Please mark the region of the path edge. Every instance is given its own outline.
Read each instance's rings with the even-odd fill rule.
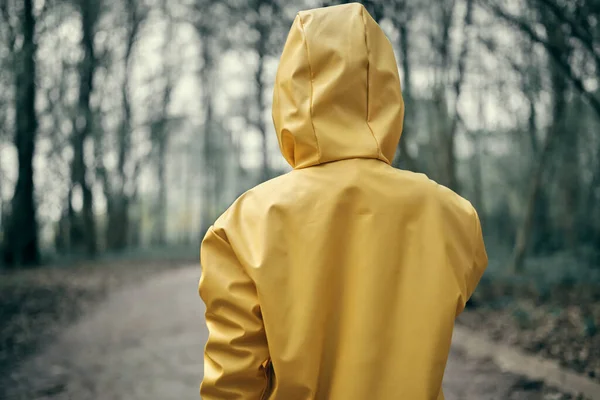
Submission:
[[[529,354],[513,346],[495,342],[482,334],[460,325],[456,325],[453,334],[453,347],[465,353],[470,357],[479,358],[490,358],[501,370],[523,376],[535,380],[540,380],[558,389],[574,395],[582,394],[592,400],[600,400],[600,384],[585,376],[562,367],[559,362],[536,355]]]

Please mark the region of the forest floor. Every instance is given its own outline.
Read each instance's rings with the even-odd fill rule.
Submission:
[[[61,260],[39,268],[18,270],[0,270],[0,399],[8,384],[7,380],[14,368],[31,355],[39,352],[68,326],[91,310],[111,293],[132,285],[137,285],[163,271],[175,269],[184,265],[189,266],[194,258],[190,249],[171,249],[160,254],[137,254],[122,256],[116,259],[108,257],[95,261]]]
[[[206,335],[202,304],[196,290],[200,269],[192,262],[170,261],[141,262],[129,260],[91,266],[87,265],[5,273],[0,276],[0,318],[3,322],[0,331],[0,400],[67,399],[154,399],[159,400],[197,398],[202,372],[202,353]],[[497,400],[576,399],[541,383],[503,372],[490,361],[470,359],[454,348],[450,356],[444,383],[447,400]],[[482,307],[464,313],[462,323],[469,325],[480,318]]]
[[[458,322],[470,328],[485,332],[491,339],[507,344],[516,346],[528,352],[559,361],[561,365],[600,382],[600,266],[586,269],[580,266],[575,266],[576,261],[567,257],[554,257],[532,261],[533,270],[527,275],[519,277],[509,275],[499,276],[492,271],[484,276],[472,299],[473,305],[460,317]],[[567,271],[567,275],[551,276],[552,271]]]

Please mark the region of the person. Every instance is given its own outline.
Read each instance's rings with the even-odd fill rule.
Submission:
[[[349,4],[300,12],[295,19],[282,53],[274,87],[273,118],[281,152],[294,170],[245,192],[209,229],[202,243],[199,293],[206,306],[206,319],[209,335],[205,348],[204,377],[199,391],[202,399],[340,400],[443,399],[442,381],[451,343],[454,322],[474,290],[488,262],[478,217],[470,202],[421,174],[394,169],[391,165],[402,129],[404,109],[397,66],[390,41],[361,4]]]

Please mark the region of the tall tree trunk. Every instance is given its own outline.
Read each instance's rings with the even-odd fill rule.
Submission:
[[[171,58],[175,55],[172,45],[174,36],[174,23],[170,18],[168,21],[166,36],[162,48],[165,83],[162,94],[162,100],[160,106],[160,112],[159,119],[152,125],[152,139],[157,143],[157,167],[158,195],[156,215],[157,223],[154,235],[154,242],[161,247],[167,243],[167,175],[166,160],[169,142],[168,130],[170,126],[168,115],[168,108],[171,102],[171,96],[174,84],[175,73],[174,62]],[[161,9],[165,15],[168,15],[168,0],[162,0],[161,5]]]
[[[530,142],[531,150],[535,157],[539,154],[539,145],[537,137],[537,112],[535,103],[535,99],[532,97],[528,98],[530,112],[528,120],[528,131]]]
[[[467,0],[466,9],[464,20],[464,37],[462,42],[458,60],[457,75],[453,83],[454,95],[454,110],[449,131],[447,134],[446,151],[445,161],[446,160],[447,183],[449,187],[458,192],[460,189],[457,174],[457,163],[455,149],[456,134],[460,118],[458,107],[462,92],[462,88],[465,80],[466,64],[469,52],[469,45],[471,41],[471,36],[473,9],[473,0]],[[447,45],[444,50],[449,53],[449,45]],[[444,53],[447,59],[450,56]],[[445,32],[450,31],[447,28]]]
[[[86,165],[84,157],[84,147],[86,140],[92,131],[93,115],[90,104],[90,99],[93,88],[93,80],[96,64],[94,42],[94,34],[97,15],[88,5],[86,1],[80,0],[80,10],[82,18],[82,38],[81,45],[84,55],[79,67],[80,79],[78,105],[78,113],[75,119],[72,141],[74,155],[71,166],[71,177],[73,186],[79,185],[82,191],[83,203],[82,211],[84,231],[84,239],[88,255],[92,256],[96,254],[97,248],[95,219],[93,211],[93,195],[86,177]],[[71,229],[79,224],[74,221],[70,221]]]
[[[473,188],[474,192],[473,199],[474,207],[478,210],[481,223],[483,226],[485,223],[485,211],[482,166],[482,156],[484,152],[484,142],[482,136],[487,134],[488,128],[486,121],[485,108],[485,102],[482,94],[479,95],[478,102],[478,115],[482,122],[482,129],[471,133],[471,139],[473,143],[474,151],[471,168],[473,175]]]
[[[598,195],[600,192],[600,145],[596,152],[596,167],[592,176],[591,183],[587,192],[585,212],[589,214],[586,219],[584,225],[586,226],[585,230],[585,234],[588,238],[588,242],[600,249],[600,212],[596,204],[600,204],[600,199]]]
[[[542,188],[542,177],[548,161],[551,150],[551,143],[556,135],[555,129],[551,128],[548,132],[547,138],[544,142],[537,161],[531,174],[524,214],[520,224],[517,229],[516,241],[514,246],[510,270],[514,273],[520,273],[522,272],[533,225],[535,212]]]
[[[444,0],[440,5],[439,9],[441,13],[439,24],[441,33],[435,32],[431,38],[437,51],[439,63],[435,71],[436,72],[433,98],[435,106],[436,116],[439,126],[436,130],[436,151],[439,156],[439,162],[437,166],[437,174],[436,178],[442,184],[454,190],[458,190],[458,184],[456,176],[455,143],[455,120],[454,116],[448,114],[448,106],[446,88],[450,78],[450,71],[451,37],[450,33],[454,19],[453,17],[455,9],[455,0]],[[453,88],[456,88],[456,82],[453,82]],[[460,73],[458,80],[462,80]]]
[[[17,150],[18,160],[18,177],[11,204],[11,215],[6,227],[4,249],[4,261],[10,265],[33,265],[39,263],[39,249],[35,201],[34,200],[33,161],[37,128],[37,117],[35,109],[36,54],[35,33],[36,22],[33,7],[33,0],[24,0],[22,11],[23,44],[17,59],[15,79],[16,93],[15,110],[16,114],[14,143]]]
[[[201,196],[202,200],[201,211],[200,233],[204,236],[213,222],[213,211],[214,205],[211,201],[214,187],[214,176],[212,176],[212,150],[211,129],[213,120],[211,80],[212,64],[212,55],[210,51],[209,36],[207,32],[201,31],[202,45],[202,50],[201,54],[202,60],[202,66],[200,70],[200,78],[202,89],[202,99],[201,103],[204,108],[203,133],[203,172],[202,170],[203,182]]]
[[[580,175],[579,156],[580,152],[577,132],[571,129],[565,129],[565,121],[560,121],[562,128],[560,131],[560,145],[557,150],[562,154],[559,180],[560,184],[562,201],[561,224],[562,234],[564,238],[566,248],[573,250],[576,246],[578,242],[578,228],[577,224],[580,207]]]
[[[131,73],[131,62],[135,43],[143,18],[138,5],[134,0],[127,0],[126,5],[128,15],[127,24],[128,31],[124,61],[124,74],[121,93],[121,98],[123,110],[123,115],[119,131],[117,170],[118,181],[113,192],[107,194],[112,197],[111,206],[108,210],[108,223],[106,243],[109,250],[122,250],[127,247],[130,236],[130,222],[129,207],[131,203],[130,195],[126,192],[128,178],[125,167],[127,161],[130,156],[132,128],[132,113],[129,84]]]
[[[107,199],[107,214],[108,218],[106,232],[106,245],[107,249],[117,251],[122,250],[128,245],[129,231],[129,198],[121,194],[117,194]]]
[[[189,221],[192,215],[190,203],[195,204],[194,202],[191,202],[191,192],[192,182],[195,178],[191,165],[192,151],[191,147],[188,147],[183,150],[181,174],[181,181],[183,185],[183,214],[185,218],[184,223],[182,244],[187,245],[191,243],[193,239],[192,236],[193,229],[192,225]],[[202,204],[201,217],[201,224],[206,223],[206,232],[213,222],[212,219],[211,209]],[[209,190],[203,194],[210,201],[212,192]],[[202,219],[207,216],[209,218]],[[203,235],[205,232],[201,232]]]
[[[256,43],[256,49],[258,57],[258,65],[255,73],[256,97],[257,112],[255,124],[261,136],[262,144],[262,154],[261,173],[260,177],[261,181],[267,181],[270,177],[269,156],[267,130],[263,114],[265,109],[264,82],[264,66],[266,54],[267,31],[263,21],[258,20],[256,27],[259,33],[259,37]]]
[[[548,161],[557,141],[563,130],[565,113],[567,104],[566,100],[567,80],[556,62],[550,61],[550,66],[552,86],[552,122],[549,128],[543,145],[539,153],[537,162],[532,171],[524,215],[522,220],[517,230],[517,236],[510,268],[513,273],[522,273],[532,230],[536,209],[542,195],[542,179],[543,173],[547,166]],[[563,34],[560,29],[554,29],[553,25],[547,20],[543,19],[554,45],[566,50]],[[530,127],[535,127],[534,120],[530,119]],[[562,57],[568,57],[567,50]],[[530,136],[536,134],[530,132]]]
[[[474,185],[473,189],[474,191],[474,196],[473,200],[474,206],[478,211],[482,226],[484,223],[485,210],[484,201],[483,190],[482,163],[481,158],[483,151],[483,145],[481,136],[484,132],[480,131],[473,134],[474,146],[475,149],[472,162],[473,162],[472,168]]]
[[[554,159],[559,161],[558,170],[559,195],[558,202],[560,209],[560,215],[559,219],[560,231],[564,245],[570,249],[574,248],[577,240],[576,217],[580,206],[579,199],[579,183],[580,179],[579,168],[579,160],[578,135],[571,129],[566,128],[565,113],[567,105],[567,92],[569,88],[568,82],[563,70],[559,69],[561,62],[553,62],[551,75],[554,100],[554,106],[552,124],[557,134],[556,145],[553,149]],[[548,33],[548,40],[553,44],[552,48],[559,50],[562,63],[568,63],[571,50],[569,39],[565,34],[562,28],[562,21],[547,8],[543,7],[539,10],[542,23]]]
[[[481,154],[483,150],[481,145],[481,141],[480,134],[478,134],[476,140],[476,148],[473,162],[474,162],[473,170],[474,180],[474,201],[476,209],[479,211],[481,223],[483,224],[484,214],[485,206],[484,208],[483,187],[483,183],[481,161]]]
[[[166,132],[161,132],[162,137],[160,139],[158,143],[158,193],[157,216],[156,243],[159,245],[166,245],[167,227],[167,188],[166,165],[166,155],[167,151]]]
[[[402,93],[404,101],[405,113],[402,135],[398,145],[398,154],[395,160],[394,166],[398,168],[403,168],[414,171],[417,169],[416,160],[412,158],[408,151],[408,141],[410,136],[413,119],[412,116],[414,114],[413,105],[412,82],[412,67],[410,59],[410,31],[407,25],[411,18],[404,4],[399,11],[402,15],[400,20],[395,21],[398,31],[399,29],[400,54],[404,80],[403,84]]]
[[[546,193],[540,187],[540,191],[535,196],[536,198],[533,207],[533,213],[531,225],[528,229],[531,233],[527,234],[533,237],[526,240],[527,244],[531,241],[531,248],[534,253],[542,251],[547,245],[550,227],[550,222],[548,216],[548,202]],[[532,89],[526,87],[524,90],[528,98],[530,112],[528,120],[528,133],[530,144],[533,163],[535,168],[535,160],[539,159],[541,151],[538,138],[537,117],[537,110],[534,95],[528,91]],[[526,247],[521,251],[524,251],[522,258],[527,251]]]
[[[0,230],[6,229],[5,228],[5,202],[3,196],[2,197],[3,192],[4,174],[2,168],[0,168]],[[0,239],[0,252],[2,252],[3,247],[3,243]],[[4,257],[0,257],[0,263],[3,258]]]
[[[107,224],[106,237],[107,248],[110,250],[122,250],[127,247],[129,235],[129,200],[128,195],[125,190],[127,179],[125,168],[125,164],[130,153],[131,119],[131,111],[128,94],[127,87],[128,80],[126,78],[122,91],[122,99],[124,114],[119,134],[119,141],[117,170],[118,182],[113,191],[107,191],[107,200],[111,206],[107,208],[107,214],[108,220]]]

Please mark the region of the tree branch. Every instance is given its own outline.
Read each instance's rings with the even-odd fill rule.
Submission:
[[[561,49],[544,38],[540,35],[525,21],[519,17],[504,11],[497,5],[484,2],[484,6],[486,6],[496,15],[512,26],[517,28],[527,36],[531,40],[544,46],[552,60],[555,62],[561,71],[590,104],[600,119],[600,100],[590,92],[585,89],[582,78],[576,75],[571,66],[562,56]]]
[[[573,37],[579,40],[592,55],[597,64],[600,65],[600,55],[594,47],[594,39],[591,33],[586,31],[581,24],[569,17],[567,10],[561,9],[556,3],[551,0],[537,0],[541,5],[546,7],[559,21],[568,25],[571,31]]]
[[[453,88],[455,93],[454,116],[449,133],[450,140],[452,141],[457,129],[460,117],[459,113],[458,104],[461,96],[465,73],[466,63],[469,50],[469,45],[471,38],[470,32],[472,23],[473,7],[473,0],[467,0],[467,7],[464,19],[464,32],[465,36],[462,43],[458,61],[458,69],[456,78],[453,84]]]
[[[11,23],[9,10],[8,9],[8,2],[2,1],[0,4],[0,20],[2,20],[7,28],[8,36],[7,40],[9,49],[12,55],[15,51],[16,36],[15,29]]]

